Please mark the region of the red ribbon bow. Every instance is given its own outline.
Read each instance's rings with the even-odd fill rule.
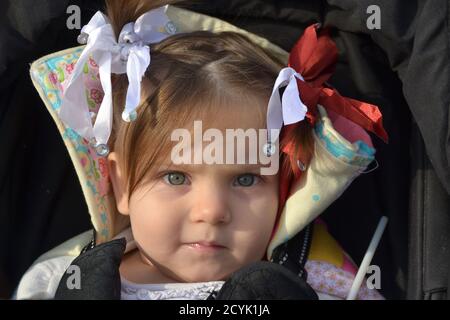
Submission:
[[[307,117],[310,122],[314,124],[317,110],[317,104],[322,105],[326,109],[331,110],[369,131],[374,133],[386,143],[389,137],[383,127],[382,120],[382,115],[377,106],[342,96],[335,89],[323,84],[330,78],[334,71],[338,54],[337,49],[335,44],[329,35],[328,29],[324,29],[317,34],[319,24],[308,26],[303,35],[294,46],[289,55],[289,66],[302,75],[305,81],[297,79],[297,82],[302,101],[308,108]]]

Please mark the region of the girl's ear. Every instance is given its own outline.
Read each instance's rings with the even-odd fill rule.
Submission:
[[[123,171],[118,160],[117,154],[115,152],[111,152],[107,159],[111,182],[113,189],[115,197],[116,203],[117,208],[120,213],[124,215],[129,215],[129,209],[128,192],[127,187],[126,178],[123,173]]]

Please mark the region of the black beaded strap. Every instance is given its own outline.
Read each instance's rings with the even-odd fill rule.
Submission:
[[[216,290],[214,291],[208,296],[206,300],[216,300],[216,298],[220,290]]]
[[[302,278],[307,279],[307,274],[305,268],[304,269],[306,263],[309,252],[312,239],[313,228],[311,223],[300,232],[288,241],[276,247],[272,255],[271,262],[274,262],[284,266]]]

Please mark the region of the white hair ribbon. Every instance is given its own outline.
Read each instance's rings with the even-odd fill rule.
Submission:
[[[267,126],[268,132],[276,132],[275,140],[271,141],[273,144],[278,139],[278,135],[283,125],[283,124],[288,125],[304,120],[306,114],[308,110],[306,105],[302,102],[298,88],[297,79],[304,81],[303,77],[292,68],[290,67],[286,67],[281,70],[275,82],[271,96],[269,100],[267,114]],[[280,88],[286,86],[285,91],[280,99]]]
[[[150,63],[150,49],[148,44],[158,42],[175,33],[176,28],[166,15],[167,5],[147,12],[141,16],[134,22],[127,23],[121,30],[118,41],[116,41],[112,25],[108,22],[108,18],[99,11],[93,16],[88,24],[84,26],[78,39],[82,43],[87,44],[80,56],[66,86],[59,114],[61,119],[81,136],[94,143],[98,154],[103,156],[108,154],[107,142],[112,128],[112,96],[111,73],[120,74],[127,74],[129,84],[127,89],[126,102],[122,116],[125,121],[133,121],[136,117],[136,109],[140,102],[141,86],[141,80]],[[104,91],[104,96],[93,125],[87,102],[82,76],[84,66],[91,55],[99,67],[99,72],[101,84]]]

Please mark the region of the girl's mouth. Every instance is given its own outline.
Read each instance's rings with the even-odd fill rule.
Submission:
[[[215,242],[199,241],[200,242],[189,243],[185,244],[190,248],[198,251],[205,252],[215,252],[227,248]]]

